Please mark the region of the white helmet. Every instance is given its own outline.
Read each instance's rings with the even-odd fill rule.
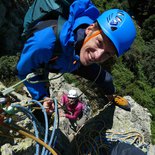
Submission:
[[[71,91],[70,89],[67,96],[69,97],[67,98],[77,98],[78,96],[76,90],[71,89]]]

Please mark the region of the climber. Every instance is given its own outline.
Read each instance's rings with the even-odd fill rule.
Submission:
[[[85,106],[84,103],[81,102],[78,97],[77,91],[74,89],[70,89],[72,90],[69,90],[68,94],[63,94],[62,98],[61,99],[61,105],[63,106],[63,110],[64,111],[60,110],[60,117],[63,117],[68,118],[71,124],[71,125],[74,129],[75,130],[76,130],[78,125],[77,124],[77,120],[81,119],[83,115],[83,111]]]
[[[17,65],[18,76],[21,80],[25,78],[29,73],[34,72],[41,67],[46,66],[46,71],[50,72],[59,73],[64,73],[68,72],[77,75],[79,75],[91,81],[95,81],[98,86],[102,88],[109,101],[113,101],[115,92],[115,87],[114,87],[111,74],[106,71],[107,70],[100,69],[100,65],[97,64],[104,62],[110,58],[115,56],[119,57],[129,50],[136,36],[136,31],[134,23],[128,13],[122,10],[116,9],[112,9],[108,10],[101,14],[100,15],[98,10],[90,0],[75,0],[70,7],[70,12],[68,20],[64,24],[61,30],[59,37],[61,48],[61,52],[58,57],[58,58],[51,62],[50,61],[54,54],[55,50],[55,44],[56,40],[55,29],[51,26],[35,32],[26,42],[23,49],[20,59]],[[45,82],[34,84],[24,82],[33,99],[39,100],[44,99],[49,99],[50,95],[48,90],[47,83]],[[45,76],[37,76],[31,80],[41,80]],[[126,107],[129,108],[128,101]]]
[[[70,90],[69,90],[68,94],[64,94],[61,99],[61,105],[65,107],[65,111],[64,112],[66,113],[62,113],[61,112],[60,117],[65,117],[71,120],[76,120],[81,118],[83,114],[84,107],[84,103],[83,103],[78,99],[78,95],[76,90],[72,89]]]

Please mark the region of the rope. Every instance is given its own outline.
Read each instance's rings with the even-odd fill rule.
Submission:
[[[138,141],[140,147],[143,143],[144,145],[144,136],[140,133],[136,131],[131,131],[124,133],[112,131],[107,131],[106,134],[107,134],[107,138],[111,140],[111,141],[120,140],[118,141],[128,142],[128,140],[130,144],[133,144],[137,142]]]
[[[40,131],[40,132],[44,132],[44,130],[42,126],[40,124],[36,118],[33,114],[34,113],[32,113],[26,108],[20,105],[17,105],[13,103],[12,105],[11,103],[11,106],[17,108],[23,112],[28,118],[36,122],[36,124],[38,127]]]
[[[33,102],[38,104],[42,109],[43,115],[44,113],[45,125],[45,131],[44,142],[47,143],[48,133],[48,120],[46,111],[43,105],[39,102],[35,100],[31,100],[30,102]],[[42,151],[42,155],[44,155],[45,149],[45,147],[43,147]]]
[[[61,74],[56,76],[54,76],[46,80],[40,80],[32,81],[29,79],[26,81],[32,84],[35,84],[45,82],[49,82],[49,81],[57,79],[61,77],[64,73]]]
[[[10,88],[6,88],[0,92],[0,94],[1,92],[3,96],[4,94],[4,96],[10,93],[15,90],[18,86],[26,81],[32,84],[35,84],[43,82],[47,82],[53,80],[54,80],[61,77],[64,73],[61,74],[57,76],[53,76],[52,78],[46,80],[42,80],[32,81],[30,79],[36,76],[40,75],[40,73],[31,73],[27,75],[25,79],[22,80],[14,85],[9,87]]]
[[[2,126],[3,126],[14,131],[19,133],[20,134],[25,136],[26,137],[30,138],[34,140],[38,143],[45,147],[47,149],[54,155],[58,155],[55,151],[54,149],[53,149],[48,145],[40,139],[35,137],[35,136],[31,134],[27,131],[16,125],[12,125],[12,126],[5,123],[3,123]]]
[[[124,142],[139,148],[140,149],[145,152],[148,148],[147,144],[145,144],[143,135],[140,133],[136,131],[131,131],[123,133],[119,132],[116,132],[111,130],[107,131],[106,128],[104,121],[96,120],[95,122],[91,122],[90,119],[85,125],[85,127],[81,128],[76,135],[73,142],[74,150],[77,150],[78,155],[82,155],[91,154],[95,155],[104,154],[110,154],[111,151],[115,145],[119,142]],[[144,148],[145,150],[142,149]]]
[[[47,145],[48,139],[47,141],[48,135],[48,123],[47,114],[45,109],[42,104],[39,101],[33,100],[29,101],[28,100],[27,104],[18,103],[18,104],[16,103],[12,103],[11,106],[13,108],[15,108],[21,111],[32,121],[34,129],[35,135],[35,137],[39,139],[39,133],[43,133],[44,131],[44,143],[46,143]],[[58,107],[58,103],[55,97],[54,99],[55,111],[54,115],[55,114],[53,126],[53,128],[50,140],[48,144],[48,146],[50,146],[55,145],[55,144],[57,137],[55,136],[55,132],[56,130],[59,126],[59,118]],[[26,108],[35,104],[38,104],[42,110],[44,114],[45,122],[45,131],[42,127],[31,111],[31,106],[28,110],[28,108]],[[46,153],[45,151],[45,147],[43,147],[42,151],[42,155],[49,154],[48,150],[46,148]],[[39,153],[39,146],[37,142],[36,147],[36,155],[40,154]],[[7,116],[10,120],[10,115],[8,115]],[[43,100],[40,101],[43,102]],[[3,120],[2,124],[4,122]],[[39,132],[38,130],[39,128]],[[27,132],[26,130],[25,132]],[[30,132],[29,134],[31,134]]]
[[[27,117],[31,120],[32,120],[33,125],[35,133],[36,138],[39,138],[39,133],[37,127],[37,123],[38,125],[38,126],[42,127],[40,125],[34,116],[30,111],[29,113],[29,110],[24,107],[23,107],[19,105],[13,105],[11,106],[19,109],[25,114],[26,114]],[[36,155],[39,154],[39,146],[37,142],[36,147]]]
[[[55,112],[54,122],[53,125],[52,134],[49,142],[48,144],[50,147],[53,143],[55,132],[58,127],[59,123],[58,109],[58,106],[56,98],[54,98]],[[44,155],[47,155],[48,153],[47,149]]]
[[[141,133],[140,133],[136,131],[131,131],[123,133],[117,132],[111,130],[107,131],[105,129],[105,122],[102,120],[98,120],[94,122],[94,126],[90,127],[88,126],[92,123],[89,119],[78,131],[75,137],[75,147],[77,151],[78,155],[92,154],[95,155],[102,154],[106,152],[108,154],[116,143],[121,142],[130,143],[128,144],[134,145],[139,148],[146,147],[147,147],[145,143],[144,142],[144,138]],[[58,103],[56,99],[57,98],[54,98],[54,102],[55,108],[54,107],[55,114],[53,126],[53,128],[50,140],[48,144],[47,143],[47,137],[48,133],[45,132],[44,143],[42,140],[40,141],[39,137],[35,132],[35,136],[25,130],[20,128],[17,125],[18,130],[18,134],[19,133],[28,137],[36,141],[38,145],[40,143],[43,147],[42,151],[42,155],[48,155],[53,152],[48,152],[47,145],[48,147],[52,146],[53,147],[57,137],[55,136],[55,132],[56,130],[59,126]],[[39,124],[35,118],[32,118],[31,112],[26,108],[21,106],[22,104],[21,105],[15,104],[10,104],[14,107],[18,108],[23,111],[24,111],[27,116],[38,125]],[[27,105],[25,104],[24,106],[34,105],[32,104],[36,103],[41,106],[43,105],[37,101],[33,100],[30,100]],[[99,112],[103,111],[104,110],[111,105],[111,102],[110,102],[104,106]],[[38,149],[36,146],[36,154],[38,153]],[[84,125],[89,127],[87,128],[83,128]],[[5,124],[7,123],[1,123],[3,124],[1,125]],[[26,109],[25,111],[22,109]],[[45,108],[43,111],[45,112]],[[97,128],[100,127],[100,129]],[[35,124],[34,127],[35,129]],[[9,137],[12,138],[14,137]],[[46,152],[45,150],[46,147]]]

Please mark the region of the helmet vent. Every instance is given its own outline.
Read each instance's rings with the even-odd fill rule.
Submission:
[[[113,14],[109,15],[107,19],[109,24],[112,25],[110,27],[112,31],[113,31],[117,30],[119,23],[123,22],[122,21],[122,17],[125,15],[123,13],[119,12],[119,14],[118,12],[116,16],[113,16]]]
[[[118,12],[118,16],[123,16],[125,15],[121,12]]]
[[[109,23],[113,16],[113,12],[112,14],[110,14],[107,18],[108,23]]]
[[[110,16],[108,16],[107,18],[108,24],[110,20]]]
[[[120,17],[116,16],[116,20],[119,22],[122,22],[122,19]]]

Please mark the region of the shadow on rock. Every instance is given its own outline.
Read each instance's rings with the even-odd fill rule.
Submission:
[[[113,104],[102,111],[99,112],[99,114],[92,118],[88,120],[85,124],[78,132],[72,141],[69,148],[72,150],[72,154],[69,153],[71,152],[67,152],[63,155],[75,155],[90,154],[88,153],[95,154],[108,154],[109,150],[110,150],[109,145],[106,145],[107,141],[105,134],[107,129],[111,129],[113,125],[113,118],[115,107]]]

